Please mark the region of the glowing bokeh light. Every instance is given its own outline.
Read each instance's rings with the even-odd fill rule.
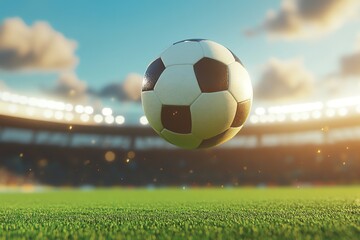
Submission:
[[[88,122],[90,118],[89,115],[85,114],[81,114],[80,116],[80,120],[83,122]]]
[[[99,114],[96,114],[94,117],[94,121],[95,123],[99,123],[103,122],[103,116]]]
[[[115,121],[116,123],[120,125],[125,123],[125,117],[120,115],[118,116],[116,116]]]
[[[115,160],[116,156],[114,152],[112,151],[107,151],[104,156],[105,160],[108,162],[113,162]]]
[[[145,116],[141,116],[139,120],[140,124],[145,125],[149,124],[148,123],[148,121],[146,117]]]
[[[113,112],[111,108],[106,107],[102,109],[102,113],[105,117],[106,116],[112,115]]]
[[[109,115],[105,117],[105,122],[108,124],[113,124],[114,122],[114,117],[111,115]]]

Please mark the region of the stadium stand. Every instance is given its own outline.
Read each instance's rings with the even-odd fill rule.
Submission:
[[[0,92],[0,169],[3,173],[0,177],[0,184],[10,185],[20,182],[28,182],[35,184],[61,186],[112,186],[116,185],[135,186],[219,186],[228,187],[246,185],[335,184],[360,183],[360,147],[360,97],[352,97],[332,100],[324,103],[319,102],[255,109],[247,124],[234,139],[221,146],[211,149],[188,151],[176,148],[162,140],[147,124],[146,117],[138,116],[138,124],[127,122],[125,116],[115,115],[111,108],[95,109],[91,107],[23,96],[6,92]]]

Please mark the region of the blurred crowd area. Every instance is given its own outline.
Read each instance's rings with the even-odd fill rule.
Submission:
[[[73,148],[32,145],[2,144],[0,148],[0,186],[18,186],[31,184],[49,186],[73,186],[77,187],[86,186],[133,186],[154,187],[177,186],[198,187],[202,186],[213,187],[263,186],[308,185],[329,185],[360,184],[360,150],[358,141],[349,141],[335,144],[317,145],[285,146],[241,149],[233,148],[218,148],[192,151],[175,149],[131,150],[84,148]]]

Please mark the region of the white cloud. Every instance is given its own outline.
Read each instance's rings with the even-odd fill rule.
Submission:
[[[285,1],[282,5],[281,9],[277,12],[270,10],[267,14],[263,27],[265,29],[273,35],[277,35],[296,36],[302,31],[302,22],[297,13],[296,7],[292,1]]]
[[[311,95],[314,89],[314,78],[310,72],[304,67],[302,61],[298,60],[294,60],[284,61],[276,59],[270,59],[266,65],[262,74],[260,80],[255,88],[255,96],[259,99],[274,101],[287,100],[294,100],[303,98],[307,97]]]
[[[343,76],[344,77],[360,77],[360,35],[359,35],[355,44],[355,49],[353,52],[343,56],[340,61],[340,71],[339,75]]]
[[[345,95],[349,95],[358,94],[360,83],[360,37],[358,37],[355,47],[353,51],[340,57],[339,60],[339,69],[336,70],[330,73],[318,82],[316,88],[321,89],[330,97],[342,97]]]
[[[131,73],[126,76],[124,80],[115,83],[111,83],[105,86],[99,91],[97,91],[87,86],[86,82],[78,78],[78,76],[73,72],[62,72],[56,82],[56,85],[52,89],[48,89],[49,92],[69,101],[82,103],[84,104],[88,104],[91,102],[95,102],[99,103],[102,99],[108,97],[112,99],[116,99],[120,101],[132,101],[136,102],[140,101],[141,92],[142,76],[136,73]]]
[[[124,91],[129,99],[135,101],[140,99],[141,94],[141,90],[143,78],[143,76],[139,74],[135,73],[131,73],[127,75],[122,85],[123,85],[123,87]]]
[[[357,13],[356,11],[359,6],[359,0],[297,0],[296,2],[299,14],[303,20],[313,24],[328,28],[329,27],[336,27],[345,21],[349,19]]]
[[[67,39],[64,35],[56,31],[46,22],[42,21],[36,22],[31,26],[26,25],[21,18],[9,18],[4,21],[2,25],[0,25],[0,68],[8,70],[61,70],[74,68],[78,61],[75,52],[77,45],[75,41]]]
[[[346,55],[341,59],[341,74],[346,77],[354,77],[359,76],[360,78],[360,51],[356,51],[356,52]]]
[[[88,90],[86,82],[80,80],[76,74],[72,72],[64,72],[66,73],[61,73],[56,83],[56,86],[50,91],[52,92],[59,96],[72,100],[79,101],[83,101],[87,100],[88,96]]]
[[[248,31],[250,34],[262,32],[267,32],[270,36],[275,37],[288,39],[301,38],[307,38],[317,36],[322,33],[331,31],[339,27],[358,13],[360,6],[360,0],[282,0],[282,5],[278,11],[269,10],[263,24],[259,27]]]
[[[98,94],[101,97],[108,97],[115,98],[121,101],[140,101],[141,91],[142,79],[142,75],[135,73],[129,73],[122,82],[114,83],[112,83],[104,87]]]

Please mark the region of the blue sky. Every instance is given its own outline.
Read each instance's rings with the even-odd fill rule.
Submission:
[[[266,14],[269,9],[279,10],[282,1],[271,0],[237,1],[224,1],[206,0],[193,1],[187,0],[179,1],[52,1],[38,0],[40,1],[1,1],[0,16],[0,23],[11,17],[20,17],[28,26],[37,21],[45,21],[50,24],[53,29],[61,33],[68,39],[75,40],[79,46],[75,53],[80,62],[74,70],[80,80],[85,81],[90,88],[99,89],[115,81],[122,81],[127,74],[133,72],[141,74],[146,70],[146,66],[159,54],[174,42],[188,38],[204,38],[211,39],[220,43],[231,49],[243,62],[251,75],[254,85],[258,84],[263,66],[272,58],[281,59],[285,61],[291,59],[300,59],[306,69],[314,75],[316,81],[339,70],[339,60],[344,55],[354,51],[356,36],[360,33],[359,20],[348,21],[336,29],[318,37],[306,39],[271,39],[266,32],[253,37],[248,37],[243,34],[244,30],[258,26],[264,21]],[[34,71],[29,72],[0,70],[0,78],[7,86],[18,91],[29,91],[35,94],[45,87],[50,87],[54,85],[58,76],[58,72]]]
[[[198,37],[212,39],[221,43],[234,50],[246,62],[257,59],[254,55],[262,56],[260,52],[255,53],[251,51],[248,45],[254,43],[248,40],[241,34],[241,30],[247,28],[256,20],[253,13],[259,12],[259,16],[267,9],[266,5],[253,4],[243,7],[238,0],[221,4],[217,1],[183,1],[179,2],[163,1],[139,1],[108,1],[106,5],[96,1],[37,1],[36,3],[27,1],[6,1],[0,11],[1,20],[9,17],[20,16],[26,23],[31,24],[35,21],[41,20],[49,22],[53,28],[62,33],[68,38],[76,40],[79,45],[77,53],[80,59],[80,63],[76,71],[80,77],[93,86],[99,87],[106,82],[115,79],[120,79],[130,72],[144,73],[148,63],[172,43],[182,39]]]

